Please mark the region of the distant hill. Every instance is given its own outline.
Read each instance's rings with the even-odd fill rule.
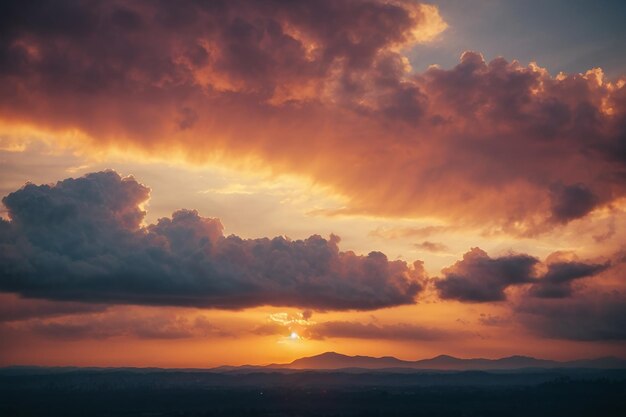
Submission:
[[[622,369],[626,369],[626,360],[613,357],[562,362],[523,356],[513,356],[497,359],[487,359],[481,358],[463,359],[445,355],[441,355],[434,358],[414,361],[407,361],[388,356],[382,357],[356,356],[350,356],[332,352],[328,352],[314,356],[301,358],[287,364],[275,364],[269,365],[265,368],[290,369],[342,369],[347,368],[380,369],[396,368],[434,370],[508,370],[528,368],[540,368],[544,369],[565,368]]]
[[[329,371],[340,370],[355,373],[367,373],[371,371],[378,373],[415,373],[415,371],[434,371],[438,372],[459,371],[495,371],[526,370],[523,372],[534,372],[534,370],[617,370],[626,371],[626,360],[615,357],[607,357],[569,361],[558,361],[541,359],[525,356],[513,356],[497,359],[474,358],[466,359],[445,355],[440,355],[433,358],[413,361],[402,360],[389,356],[380,357],[360,356],[351,356],[333,352],[326,352],[318,355],[297,359],[292,362],[283,364],[230,366],[226,365],[208,369],[194,368],[183,368],[81,367],[64,366],[58,367],[26,366],[16,366],[0,367],[0,375],[43,375],[93,372],[102,374],[124,372],[135,374],[176,373],[190,374],[211,373],[238,374],[267,373],[281,373],[286,374],[297,373],[301,370]]]
[[[293,369],[329,369],[352,368],[378,369],[387,368],[397,368],[410,367],[411,362],[404,361],[393,357],[378,357],[380,358],[365,356],[350,356],[332,352],[327,352],[316,356],[301,358],[294,361],[289,364],[283,365],[278,365],[278,367]]]

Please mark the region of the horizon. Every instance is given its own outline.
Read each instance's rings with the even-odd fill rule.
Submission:
[[[143,367],[198,369],[256,364],[282,364],[328,352],[415,361],[443,355],[467,359],[521,356],[562,362],[611,357],[626,359],[626,53],[625,1],[419,0],[168,1],[40,0],[27,4],[11,0],[0,5],[0,366]]]
[[[294,362],[306,359],[311,359],[329,355],[333,355],[348,358],[389,359],[393,359],[409,363],[433,360],[443,358],[458,359],[464,361],[480,360],[495,361],[507,359],[517,359],[517,358],[556,362],[557,363],[567,363],[581,361],[590,361],[606,359],[615,359],[626,362],[626,357],[612,356],[598,356],[564,360],[513,354],[508,356],[496,357],[461,357],[445,354],[439,354],[435,356],[415,359],[401,358],[392,355],[376,356],[362,355],[358,354],[352,355],[347,355],[337,352],[331,351],[327,351],[309,356],[299,357],[289,362],[283,363],[265,363],[259,364],[249,363],[236,365],[230,364],[222,364],[217,366],[205,367],[171,367],[149,366],[118,365],[112,366],[99,366],[95,365],[87,366],[74,365],[70,364],[45,365],[27,364],[13,364],[0,366],[0,369],[17,368],[77,368],[114,369],[151,369],[194,370],[213,370],[221,368],[238,368],[249,367],[274,369],[270,366],[275,365],[281,366],[293,364]],[[316,368],[294,368],[294,370],[300,369],[304,370]]]

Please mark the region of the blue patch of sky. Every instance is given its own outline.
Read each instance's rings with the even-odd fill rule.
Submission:
[[[525,65],[533,61],[546,68],[554,75],[561,71],[569,73],[579,73],[595,67],[601,67],[610,78],[626,75],[626,0],[524,0],[432,0],[450,26],[441,36],[440,40],[430,44],[417,46],[409,52],[409,57],[415,71],[422,71],[434,63],[446,69],[455,65],[463,51],[472,50],[483,53],[487,61],[501,55],[509,61],[516,59]]]

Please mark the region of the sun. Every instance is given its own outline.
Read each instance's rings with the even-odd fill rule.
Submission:
[[[292,340],[298,340],[300,339],[299,335],[295,332],[291,332],[290,336],[288,337]]]

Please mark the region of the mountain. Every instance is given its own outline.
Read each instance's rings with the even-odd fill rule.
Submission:
[[[523,356],[513,356],[497,359],[485,359],[481,358],[467,359],[462,359],[445,355],[441,355],[434,358],[412,362],[412,368],[447,370],[489,370],[510,369],[533,368],[552,368],[559,367],[560,363],[556,361],[546,360]]]
[[[569,361],[558,361],[541,359],[525,356],[513,356],[497,359],[474,358],[466,359],[445,355],[440,355],[433,358],[413,361],[402,360],[389,356],[381,357],[359,356],[351,356],[333,352],[326,352],[319,355],[297,359],[292,362],[284,364],[230,366],[226,365],[209,369],[159,368],[140,368],[124,367],[120,368],[80,367],[60,367],[16,366],[0,367],[0,376],[21,375],[41,375],[78,373],[85,372],[109,373],[124,372],[135,374],[173,373],[198,374],[207,372],[213,374],[236,374],[273,373],[288,374],[297,373],[301,370],[316,370],[325,372],[331,370],[341,370],[353,373],[366,373],[370,370],[397,373],[416,373],[413,371],[484,371],[539,370],[570,370],[574,371],[601,370],[615,370],[626,371],[626,360],[615,357],[607,357]]]
[[[412,362],[405,361],[392,357],[387,356],[378,358],[365,356],[350,356],[332,352],[327,352],[316,356],[297,359],[289,364],[281,366],[291,369],[328,369],[351,368],[362,368],[371,369],[411,367]]]
[[[413,361],[407,361],[388,356],[382,357],[356,356],[350,356],[332,352],[327,352],[314,356],[301,358],[287,364],[275,364],[269,365],[265,368],[282,369],[342,369],[347,368],[380,369],[398,368],[428,370],[508,370],[528,368],[541,368],[545,369],[564,368],[624,369],[626,369],[626,360],[613,357],[562,362],[558,361],[541,359],[525,356],[513,356],[497,359],[474,358],[470,359],[465,359],[442,355],[429,359]]]

